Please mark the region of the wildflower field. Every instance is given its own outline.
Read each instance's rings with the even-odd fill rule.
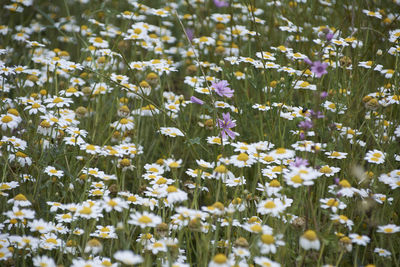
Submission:
[[[3,0],[0,14],[0,266],[77,267],[140,266],[208,266],[212,267],[255,266],[400,266],[400,0],[362,0],[358,1],[324,0],[101,0]]]

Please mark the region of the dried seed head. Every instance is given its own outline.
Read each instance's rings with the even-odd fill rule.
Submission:
[[[306,223],[306,221],[304,217],[298,217],[294,219],[292,223],[293,226],[300,228],[304,228]]]
[[[84,106],[79,106],[75,111],[76,115],[79,117],[84,117],[87,113],[88,112],[87,108],[83,107]]]
[[[377,99],[373,98],[371,99],[366,103],[365,104],[365,108],[370,110],[374,110],[378,109],[380,105]]]
[[[245,240],[247,239],[243,237],[239,237],[239,238],[235,240],[234,245],[238,247],[248,248],[249,246],[249,244],[247,240]]]
[[[340,237],[339,244],[341,247],[349,252],[353,251],[352,250],[352,242],[350,238],[346,236],[345,236],[341,238]]]
[[[216,54],[224,54],[225,52],[225,48],[222,46],[217,46],[215,50]]]
[[[118,186],[115,184],[113,184],[109,186],[109,190],[111,195],[115,195],[117,194],[119,190],[118,191]]]
[[[340,65],[343,67],[347,67],[351,65],[352,63],[352,62],[351,58],[347,57],[348,56],[344,56],[338,61],[340,61]]]
[[[122,106],[118,109],[118,113],[117,111],[118,116],[122,117],[126,117],[129,116],[130,112],[130,108],[129,110],[128,106],[124,105]]]
[[[186,70],[189,74],[193,74],[197,72],[197,66],[193,65],[189,65],[186,69]]]
[[[149,83],[146,81],[144,80],[140,82],[139,85],[140,87],[145,88],[150,88],[151,87]]]
[[[164,237],[167,235],[169,227],[168,226],[166,223],[159,223],[161,224],[157,225],[156,229],[156,233],[161,236]]]
[[[92,91],[93,90],[89,87],[84,87],[83,86],[82,91],[84,94],[85,95],[87,96],[91,95]]]
[[[200,218],[196,218],[192,219],[189,223],[188,226],[191,231],[201,231],[202,227],[202,224]]]
[[[146,77],[146,81],[153,86],[157,85],[157,84],[159,80],[159,78],[157,74],[153,72],[150,72]]]

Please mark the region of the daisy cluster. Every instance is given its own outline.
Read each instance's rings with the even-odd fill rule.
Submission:
[[[71,266],[75,267],[106,266],[209,266],[213,267],[250,266],[382,266],[399,265],[400,145],[400,113],[399,68],[400,44],[399,1],[354,1],[350,4],[338,0],[250,1],[223,0],[153,1],[124,0],[119,1],[73,0],[56,3],[38,0],[9,0],[1,7],[0,30],[0,197],[3,203],[0,214],[0,266]]]

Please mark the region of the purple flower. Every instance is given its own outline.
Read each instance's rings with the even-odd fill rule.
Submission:
[[[325,117],[323,113],[320,111],[315,112],[314,110],[309,110],[311,116],[316,118],[318,119],[323,118]]]
[[[321,99],[325,99],[328,95],[328,92],[324,91],[320,93],[320,95]]]
[[[307,64],[311,66],[311,72],[313,73],[319,78],[325,74],[327,74],[328,73],[326,69],[327,69],[328,65],[327,63],[322,63],[319,61],[312,62],[309,58],[305,58],[304,61]]]
[[[186,28],[185,31],[187,36],[190,42],[191,40],[192,42],[192,40],[194,37],[194,31],[190,28]]]
[[[323,76],[323,75],[328,73],[326,69],[327,69],[328,65],[327,63],[322,63],[319,61],[314,61],[311,67],[311,72],[312,72],[319,78]]]
[[[203,102],[202,100],[197,98],[194,96],[193,95],[190,99],[192,103],[199,104],[199,105],[203,105],[204,104],[204,100]]]
[[[309,165],[308,161],[309,160],[305,159],[299,157],[296,157],[294,161],[290,162],[290,166],[296,167],[307,166]]]
[[[211,86],[212,87],[214,88],[216,93],[220,96],[224,96],[228,98],[230,98],[234,95],[233,94],[234,91],[229,88],[229,83],[225,80],[223,80],[216,83],[213,82]]]
[[[325,36],[327,41],[331,41],[333,39],[334,35],[332,32],[330,32],[325,35],[327,36]]]
[[[313,62],[308,58],[305,58],[304,61],[305,63],[311,66],[312,66]]]
[[[213,0],[214,3],[216,7],[220,8],[222,7],[226,7],[230,5],[226,2],[222,0]]]
[[[230,129],[236,126],[236,125],[235,121],[232,121],[230,117],[230,113],[222,113],[223,119],[224,120],[218,119],[218,127],[222,129],[221,134],[222,138],[225,139],[227,135],[231,138],[234,139],[237,134],[231,130]]]
[[[305,129],[307,130],[312,128],[313,126],[313,124],[311,120],[303,120],[305,121],[301,121],[298,125],[299,128]]]

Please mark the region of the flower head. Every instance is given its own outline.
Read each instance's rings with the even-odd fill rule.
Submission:
[[[296,157],[294,161],[290,162],[290,166],[296,167],[307,166],[309,165],[308,161],[309,160],[305,159],[299,157]]]
[[[138,264],[143,262],[143,258],[139,255],[134,254],[132,251],[128,250],[120,250],[122,251],[118,251],[114,254],[114,258],[119,261],[127,265],[133,265]]]
[[[215,0],[213,1],[216,7],[220,8],[222,7],[226,7],[230,5],[226,2],[222,0]]]
[[[204,103],[204,101],[194,96],[193,95],[190,99],[192,103],[199,104],[199,105],[203,105]]]
[[[328,65],[327,63],[323,63],[319,61],[312,62],[309,58],[305,58],[304,61],[307,64],[311,66],[311,72],[315,74],[318,78],[322,77],[323,75],[328,73],[326,69],[327,69]]]
[[[298,125],[298,127],[306,130],[311,129],[313,126],[313,124],[311,120],[303,120],[305,121],[301,121]]]
[[[186,28],[185,31],[187,36],[190,41],[192,41],[194,37],[194,33],[193,29],[189,28]]]
[[[334,35],[332,32],[328,32],[325,37],[327,41],[331,41],[333,39]]]
[[[303,249],[307,250],[312,249],[319,250],[320,248],[320,242],[317,235],[315,231],[311,230],[307,230],[300,238],[300,245]]]
[[[224,96],[228,98],[230,98],[234,95],[233,94],[234,91],[229,88],[229,83],[225,80],[223,80],[216,83],[214,81],[211,86],[212,87],[214,88],[216,93],[220,96]]]
[[[223,119],[224,120],[218,119],[218,127],[222,129],[221,136],[225,139],[227,134],[230,138],[234,139],[236,135],[239,135],[231,130],[230,129],[236,126],[236,125],[235,121],[232,121],[230,117],[230,113],[222,113]]]
[[[311,67],[311,71],[319,78],[323,76],[323,75],[328,73],[326,69],[327,69],[328,65],[327,63],[322,63],[319,61],[314,61]]]

